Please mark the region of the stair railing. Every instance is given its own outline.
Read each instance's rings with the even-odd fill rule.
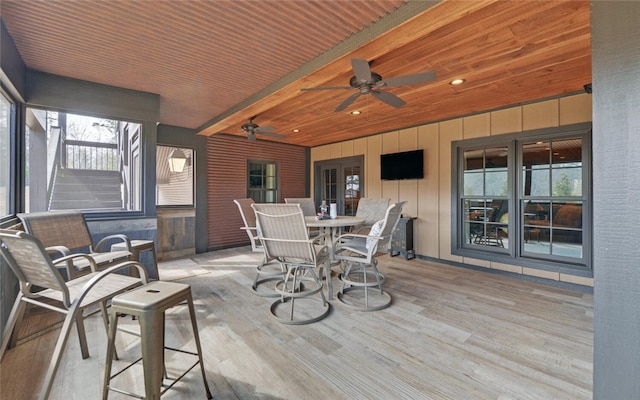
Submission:
[[[51,133],[50,140],[48,141],[47,154],[47,194],[46,203],[49,210],[49,207],[54,187],[56,174],[60,166],[60,158],[62,142],[61,143],[62,131],[60,127],[52,127],[50,131]]]
[[[66,168],[75,169],[113,171],[117,171],[119,168],[117,144],[100,142],[95,142],[75,140],[66,140],[64,144],[66,151]]]

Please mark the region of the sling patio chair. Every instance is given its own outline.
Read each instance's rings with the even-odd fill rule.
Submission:
[[[310,240],[308,234],[304,214],[299,204],[253,204],[260,232],[260,239],[263,245],[267,261],[276,260],[286,269],[285,277],[276,283],[275,290],[281,297],[271,305],[270,311],[279,322],[287,324],[305,324],[318,321],[325,317],[330,311],[330,306],[324,294],[322,279],[323,269],[329,270],[330,255],[327,243],[329,235],[320,235]],[[315,268],[319,269],[320,276],[315,272]],[[329,274],[326,279],[332,279]]]
[[[110,266],[131,260],[132,252],[130,240],[125,234],[115,234],[104,237],[95,244],[93,240],[83,213],[78,210],[61,210],[59,211],[50,211],[26,213],[21,213],[17,215],[21,221],[26,232],[37,237],[53,257],[66,256],[75,253],[83,253],[91,255],[100,271]],[[56,263],[57,267],[65,270],[66,279],[73,279],[89,271],[89,263],[81,258],[68,258],[66,264]],[[118,244],[122,246],[122,250],[112,251],[110,244]]]
[[[337,295],[338,299],[345,304],[361,311],[374,311],[388,307],[391,302],[391,296],[382,289],[386,277],[378,271],[376,256],[388,247],[401,215],[402,209],[407,202],[402,202],[389,205],[384,218],[374,224],[368,235],[349,233],[339,236],[334,243],[334,259],[339,260],[342,264],[343,271],[339,278],[343,283]]]
[[[317,209],[313,198],[285,198],[285,204],[299,204],[302,210],[305,217],[317,216]],[[314,237],[320,234],[319,229],[315,228],[309,228],[307,229],[309,237]]]
[[[266,262],[266,258],[264,256],[256,269],[256,275],[252,284],[252,290],[258,295],[262,297],[280,297],[273,289],[263,289],[266,285],[262,284],[281,280],[285,272],[282,266],[278,263],[271,262],[271,263]],[[252,198],[236,199],[233,202],[237,205],[244,224],[242,228],[248,235],[253,252],[258,252],[264,255],[264,251],[259,235],[256,224],[256,217],[252,206],[255,202]]]
[[[360,198],[358,204],[355,217],[364,218],[364,223],[354,227],[351,231],[352,233],[367,234],[373,225],[378,221],[384,218],[391,199],[385,198]]]
[[[72,325],[76,324],[83,359],[89,358],[89,354],[83,319],[92,314],[92,309],[99,307],[105,327],[108,331],[107,303],[112,297],[131,289],[147,283],[147,274],[143,265],[133,261],[126,261],[99,272],[93,258],[85,254],[74,254],[52,261],[49,255],[39,239],[24,232],[1,229],[0,234],[0,252],[19,281],[20,288],[2,335],[2,343],[0,349],[0,361],[7,347],[14,347],[17,343],[20,326],[27,304],[42,307],[65,315],[61,331],[56,343],[53,355],[50,359],[43,355],[34,355],[34,358],[42,357],[42,362],[50,361],[40,395],[42,399],[48,398]],[[91,272],[78,278],[65,282],[57,266],[73,258],[82,259],[89,264]],[[130,267],[137,268],[140,278],[113,272],[128,271]],[[84,315],[86,309],[90,314]]]

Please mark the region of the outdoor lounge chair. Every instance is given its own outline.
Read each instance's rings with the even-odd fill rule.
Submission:
[[[106,329],[108,328],[108,320],[106,308],[108,300],[117,295],[147,282],[147,275],[144,266],[134,261],[127,261],[99,272],[93,259],[85,254],[71,255],[52,261],[42,243],[34,236],[24,232],[9,230],[0,230],[0,252],[20,282],[20,291],[16,298],[4,330],[0,350],[0,361],[7,347],[14,347],[17,341],[20,326],[27,303],[66,315],[51,359],[43,354],[34,355],[34,359],[38,359],[42,362],[50,361],[41,392],[40,398],[46,399],[50,392],[72,325],[76,323],[83,360],[89,356],[84,324],[84,311],[90,307],[99,306]],[[65,282],[58,269],[58,265],[72,259],[81,259],[88,263],[91,272],[78,278]],[[137,268],[142,278],[113,273],[117,271],[127,270],[132,267]]]

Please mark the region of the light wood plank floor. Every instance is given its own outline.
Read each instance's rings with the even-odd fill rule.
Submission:
[[[249,289],[259,256],[242,247],[198,255],[193,258],[160,263],[161,278],[189,283],[193,292],[209,383],[216,399],[592,399],[593,294],[505,276],[418,260],[381,257],[380,268],[387,276],[386,289],[393,295],[393,304],[387,309],[375,312],[355,312],[334,299],[330,315],[320,322],[303,326],[288,326],[275,322],[268,312],[271,300],[257,296]],[[97,315],[86,321],[91,358],[82,361],[75,330],[69,340],[51,399],[99,399],[107,338]],[[37,393],[60,326],[53,325],[49,332],[22,342],[6,353],[0,365],[0,399],[33,399]],[[167,314],[167,341],[169,345],[193,347],[186,310],[178,306]],[[162,398],[187,399],[205,398],[200,373],[194,369]],[[136,359],[139,349],[137,338],[123,334],[118,337],[117,345],[122,360]],[[133,367],[121,382],[142,392],[140,370]],[[28,326],[44,326],[49,318],[46,313],[33,315]],[[170,372],[182,361],[172,356],[166,361]],[[109,399],[128,398],[112,392]],[[126,324],[136,325],[128,318],[122,318]]]

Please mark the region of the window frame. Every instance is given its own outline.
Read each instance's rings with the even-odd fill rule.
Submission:
[[[195,208],[196,193],[195,160],[196,156],[194,148],[172,145],[156,144],[156,188],[155,192],[156,198],[156,209],[187,208]],[[173,186],[177,183],[179,188],[189,187],[190,192],[189,196],[191,201],[179,203],[177,202],[169,204],[165,203],[159,203],[158,199],[161,191]],[[169,171],[168,161],[166,157],[160,157],[166,154],[167,156],[175,149],[179,149],[186,155],[187,159],[184,171],[173,173]],[[172,177],[176,177],[176,182],[172,181]]]
[[[19,135],[22,106],[8,91],[4,90],[4,86],[0,86],[0,94],[8,103],[9,111],[7,125],[7,133],[8,159],[6,160],[9,168],[5,171],[8,185],[6,194],[7,206],[6,214],[0,213],[0,227],[2,227],[13,224],[16,220],[15,216],[18,211],[19,200],[23,194],[23,190],[19,184],[22,178],[20,171],[24,171],[24,168],[18,168],[17,162],[23,160],[19,156],[24,144],[18,139],[24,135]]]
[[[451,250],[454,255],[549,271],[589,277],[593,276],[592,254],[593,220],[591,211],[593,202],[592,189],[592,169],[591,164],[592,154],[591,141],[592,123],[587,123],[576,124],[456,141],[452,141],[451,208]],[[523,144],[532,141],[554,141],[574,137],[582,137],[582,196],[582,259],[547,254],[540,254],[524,251],[524,218],[520,218],[522,214],[522,203],[529,198],[523,194],[522,165]],[[468,150],[484,149],[499,146],[508,146],[508,205],[509,215],[507,227],[510,233],[510,244],[508,249],[476,246],[468,246],[464,227],[466,214],[463,209],[464,190],[464,152]],[[567,199],[560,197],[558,201]]]
[[[280,170],[279,162],[271,160],[265,160],[247,159],[246,168],[246,190],[247,198],[252,198],[257,203],[267,203],[269,202],[254,198],[251,194],[253,192],[259,192],[264,194],[268,192],[273,192],[273,203],[277,203],[280,196],[280,180],[279,176]],[[261,164],[264,170],[267,165],[273,165],[275,169],[274,177],[275,179],[275,189],[268,189],[263,186],[262,188],[253,188],[250,182],[251,176],[251,171],[250,164]],[[261,196],[265,199],[268,198],[265,196]]]
[[[136,183],[137,187],[137,195],[135,201],[139,202],[138,209],[122,209],[122,210],[95,208],[79,208],[82,212],[87,220],[96,220],[127,217],[139,217],[147,214],[146,205],[147,189],[144,174],[147,169],[146,162],[146,152],[143,150],[147,147],[148,129],[147,122],[137,118],[123,117],[112,114],[102,114],[84,110],[74,110],[49,106],[33,105],[25,104],[25,112],[29,112],[30,109],[62,114],[70,114],[83,117],[118,121],[126,125],[133,124],[139,127],[134,133],[127,127],[127,138],[131,139],[132,135],[137,135],[137,147],[139,154],[139,164],[137,169],[139,181]],[[28,161],[28,155],[22,149],[25,166]],[[134,201],[132,192],[125,201]],[[23,121],[25,132],[26,130],[27,118]],[[26,150],[26,143],[23,145]],[[128,159],[129,163],[133,160]],[[118,132],[119,135],[124,132]]]

